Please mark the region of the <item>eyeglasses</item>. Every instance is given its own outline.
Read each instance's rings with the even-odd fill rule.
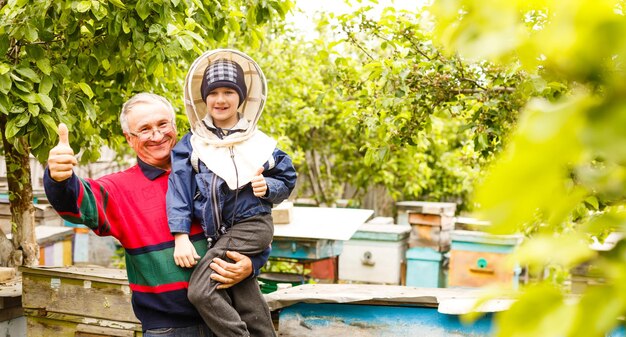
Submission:
[[[145,127],[138,131],[134,133],[129,131],[129,134],[136,137],[142,141],[146,141],[151,139],[155,137],[157,132],[161,134],[162,136],[172,131],[173,130],[173,126],[172,122],[162,122],[155,127],[149,128],[150,127]]]

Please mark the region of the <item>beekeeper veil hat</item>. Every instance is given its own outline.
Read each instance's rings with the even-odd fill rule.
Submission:
[[[200,137],[217,146],[227,146],[250,138],[256,127],[263,110],[267,95],[267,86],[265,77],[259,66],[251,57],[240,51],[228,49],[216,49],[204,53],[193,62],[186,77],[184,87],[184,99],[186,112],[190,125],[193,134]],[[216,138],[205,126],[202,121],[208,114],[206,103],[203,98],[208,94],[208,90],[220,86],[227,86],[237,89],[241,101],[238,110],[241,119],[245,119],[249,125],[246,131],[235,134],[224,139]]]

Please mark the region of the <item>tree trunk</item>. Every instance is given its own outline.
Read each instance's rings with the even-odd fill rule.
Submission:
[[[29,145],[27,139],[23,138],[18,138],[15,143],[18,147],[7,140],[3,131],[2,136],[6,167],[9,195],[11,216],[12,246],[13,250],[7,258],[7,266],[14,266],[24,265],[29,266],[38,264],[39,249],[36,242],[35,229],[35,209],[33,203],[33,194],[30,174]],[[0,113],[0,130],[6,130],[7,116]],[[1,242],[0,246],[4,246]]]

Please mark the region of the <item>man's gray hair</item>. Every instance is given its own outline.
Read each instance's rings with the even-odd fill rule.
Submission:
[[[120,116],[120,121],[121,127],[124,133],[128,133],[130,132],[127,119],[127,115],[137,104],[150,103],[157,103],[161,104],[171,113],[172,117],[171,123],[174,128],[176,127],[175,120],[175,111],[171,103],[165,98],[159,95],[152,93],[143,92],[136,94],[129,99],[123,104]]]

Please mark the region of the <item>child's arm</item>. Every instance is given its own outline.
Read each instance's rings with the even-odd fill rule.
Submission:
[[[188,234],[184,233],[176,233],[175,236],[175,240],[174,259],[177,266],[190,268],[195,265],[201,257],[197,253],[192,243],[189,238]]]
[[[263,172],[264,179],[267,186],[267,191],[262,197],[272,203],[277,204],[287,199],[295,187],[297,176],[290,157],[284,152],[278,149],[274,149],[273,158],[274,163],[268,169]]]
[[[174,148],[171,155],[172,166],[168,181],[168,188],[166,196],[168,224],[170,231],[175,237],[175,246],[174,257],[177,265],[184,267],[189,267],[195,264],[195,257],[197,254],[188,237],[190,231],[193,213],[193,194],[195,191],[195,182],[193,169],[190,164],[189,159],[191,151],[191,146],[189,143],[190,134],[186,134]]]

